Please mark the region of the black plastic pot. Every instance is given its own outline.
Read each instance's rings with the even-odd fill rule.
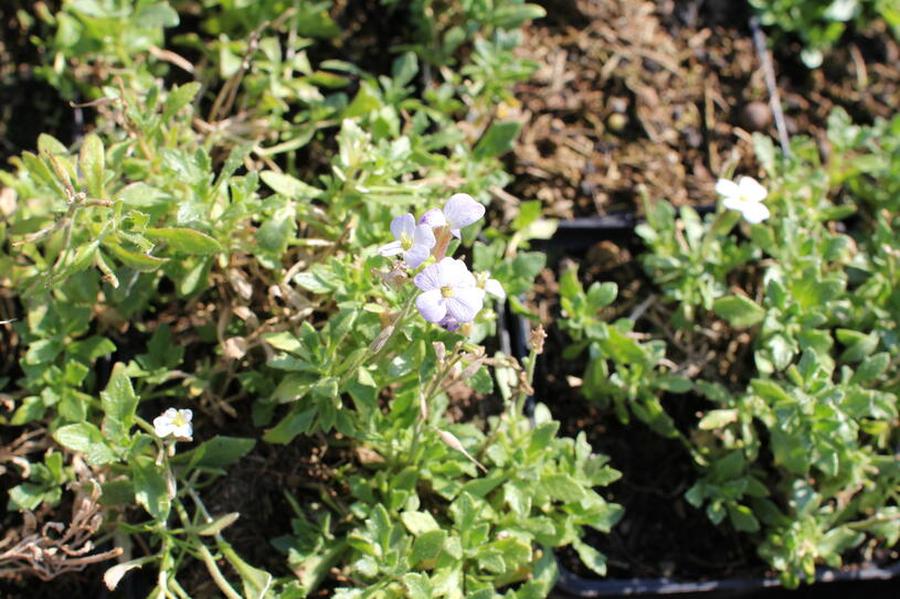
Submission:
[[[871,597],[894,597],[896,592],[894,578],[900,578],[900,561],[884,565],[865,564],[859,567],[845,570],[821,569],[816,573],[816,582],[793,591],[785,590],[780,580],[774,577],[735,578],[682,581],[666,578],[600,579],[584,578],[570,571],[557,559],[559,577],[555,588],[559,597],[607,597],[663,595],[685,597],[776,597],[790,593],[790,597],[841,598],[867,595]],[[632,213],[574,219],[561,222],[554,236],[538,245],[554,259],[579,253],[595,244],[606,241],[635,243],[634,227],[641,221]],[[529,353],[528,341],[529,321],[507,309],[500,315],[505,321],[508,331],[504,333],[504,341],[519,360]],[[713,211],[715,206],[696,208],[701,214]],[[534,402],[541,398],[529,398],[529,407],[533,409]]]

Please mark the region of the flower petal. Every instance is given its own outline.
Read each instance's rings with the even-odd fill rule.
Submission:
[[[181,409],[179,410],[178,411],[179,415],[189,424],[192,420],[192,410],[188,409]]]
[[[447,224],[446,219],[442,210],[438,208],[434,208],[427,211],[420,217],[419,224],[423,224],[433,228],[444,226]]]
[[[460,323],[454,319],[446,315],[438,324],[442,327],[451,332],[455,331],[460,328]]]
[[[404,234],[411,238],[413,237],[416,227],[415,219],[412,214],[408,213],[394,218],[391,223],[390,228],[394,238],[399,240]]]
[[[448,224],[452,230],[457,230],[467,226],[477,221],[483,217],[485,213],[485,207],[467,194],[459,193],[452,196],[448,199],[444,206],[443,212]]]
[[[430,248],[423,245],[413,245],[410,249],[403,254],[404,260],[409,267],[415,269],[425,261],[430,255]]]
[[[447,315],[460,323],[471,322],[483,307],[484,290],[474,287],[464,287],[462,288],[455,288],[453,296],[445,299]]]
[[[743,212],[744,207],[749,203],[738,197],[731,196],[725,197],[722,201],[723,206],[727,209],[732,210]]]
[[[399,254],[403,252],[402,245],[400,241],[394,241],[380,247],[377,252],[382,256],[394,256]]]
[[[456,259],[447,257],[438,262],[438,280],[441,287],[449,286],[454,288],[459,287],[471,287],[475,286],[475,280],[463,261]]]
[[[732,181],[725,179],[719,179],[715,186],[715,191],[722,196],[727,198],[738,197],[740,193],[740,189],[738,185]]]
[[[416,226],[413,236],[413,241],[414,245],[420,245],[429,250],[434,247],[436,240],[433,230],[430,226],[421,224]]]
[[[767,197],[768,193],[766,189],[761,184],[751,177],[744,176],[739,179],[738,185],[741,197],[745,200],[753,202],[761,202]]]
[[[752,224],[758,224],[769,218],[770,212],[767,206],[760,202],[746,202],[742,211],[743,218],[748,222]]]
[[[432,289],[419,295],[416,300],[416,306],[423,318],[428,321],[434,323],[438,323],[444,318],[447,313],[447,307],[440,289]]]
[[[162,415],[154,418],[153,423],[154,431],[158,437],[163,438],[169,435],[172,431],[172,427],[169,419]]]
[[[506,298],[506,293],[500,282],[495,279],[491,278],[485,282],[484,291],[485,289],[486,293],[495,297],[502,300]]]
[[[427,291],[439,289],[440,285],[439,274],[439,269],[437,264],[433,264],[428,266],[421,272],[414,277],[413,282],[422,291]]]

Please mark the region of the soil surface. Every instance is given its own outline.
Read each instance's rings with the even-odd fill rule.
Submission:
[[[714,202],[713,183],[731,165],[752,176],[758,169],[753,158],[751,136],[756,130],[777,138],[769,105],[769,93],[748,23],[750,14],[746,4],[732,0],[544,0],[548,17],[529,26],[522,54],[536,62],[539,68],[531,81],[519,85],[515,95],[528,119],[511,162],[516,179],[509,191],[523,199],[542,199],[549,214],[563,218],[638,208],[641,193],[681,205]],[[798,42],[779,40],[773,62],[789,134],[807,134],[823,141],[826,118],[835,106],[843,106],[859,123],[893,115],[900,104],[900,49],[881,24],[853,33],[829,56],[823,68],[810,71],[800,63]]]

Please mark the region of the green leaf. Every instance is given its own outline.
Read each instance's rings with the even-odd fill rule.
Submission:
[[[244,595],[247,599],[264,599],[272,586],[273,578],[271,574],[263,570],[254,567],[246,562],[234,551],[230,545],[223,540],[219,540],[218,545],[222,554],[237,572],[242,580]]]
[[[241,513],[235,512],[224,515],[198,527],[195,532],[202,536],[214,536],[222,532],[221,531],[230,526],[239,519]]]
[[[141,506],[155,519],[159,522],[166,522],[171,506],[171,502],[168,492],[168,488],[162,466],[157,465],[152,457],[142,455],[134,458],[131,463],[132,480],[134,488],[135,500]]]
[[[79,167],[89,194],[94,198],[102,199],[104,196],[103,188],[104,178],[104,148],[103,143],[96,134],[90,133],[83,140],[79,156]]]
[[[46,488],[41,485],[29,483],[24,483],[14,487],[8,491],[8,496],[9,502],[7,508],[8,511],[17,510],[21,511],[26,510],[33,511],[43,502],[48,494]]]
[[[596,311],[609,305],[615,300],[618,294],[618,287],[616,283],[612,282],[607,282],[601,283],[595,282],[589,288],[587,294],[588,301],[592,309]]]
[[[885,372],[890,364],[890,357],[888,353],[882,352],[871,357],[860,363],[851,379],[852,383],[863,385],[873,382]]]
[[[428,578],[425,574],[412,572],[404,575],[402,580],[410,599],[431,599],[434,595],[433,588]]]
[[[718,409],[709,411],[698,423],[698,427],[702,430],[712,430],[720,428],[737,421],[738,417],[738,410],[734,409]]]
[[[823,556],[827,556],[834,555],[839,556],[848,550],[858,545],[866,538],[863,532],[854,530],[846,526],[839,526],[828,531],[820,540],[817,547],[818,553]]]
[[[322,191],[290,175],[285,174],[272,171],[264,171],[259,174],[263,182],[276,192],[288,198],[295,199],[311,199],[316,198],[322,195]]]
[[[238,461],[252,450],[256,443],[254,439],[225,436],[217,436],[204,442],[190,451],[179,454],[172,459],[172,463],[188,463],[190,467],[217,468],[224,468]]]
[[[155,28],[174,27],[179,24],[179,15],[167,2],[162,1],[140,7],[131,19],[132,23],[138,24],[142,27],[147,28]]]
[[[110,439],[118,439],[127,435],[133,423],[136,409],[139,400],[134,391],[126,371],[126,365],[120,362],[115,364],[109,381],[105,390],[101,392],[101,404],[105,417],[103,423],[103,431]]]
[[[191,103],[201,88],[200,82],[190,82],[180,86],[176,86],[170,90],[164,103],[162,118],[163,122],[167,122],[179,112],[183,108]]]
[[[396,58],[393,63],[391,71],[392,73],[393,84],[398,87],[404,86],[411,82],[419,70],[417,57],[415,53],[411,51],[407,51]]]
[[[729,504],[728,509],[729,519],[736,530],[751,533],[756,532],[760,529],[760,525],[757,519],[749,508],[743,505],[735,505]]]
[[[606,556],[580,539],[576,538],[571,545],[575,550],[583,564],[592,571],[602,577],[606,576],[607,571]]]
[[[428,512],[414,511],[405,511],[400,514],[400,518],[404,525],[411,534],[418,536],[422,534],[440,529],[439,525],[432,515]]]
[[[732,295],[719,298],[713,303],[713,309],[716,314],[728,321],[730,325],[736,328],[745,328],[753,326],[762,321],[765,316],[766,311],[752,300],[743,296]]]
[[[80,422],[59,428],[53,435],[54,439],[61,445],[73,451],[82,453],[89,464],[94,465],[102,465],[116,461],[116,456],[112,449],[108,446],[101,431],[93,424],[86,422]]]
[[[304,349],[302,344],[295,335],[287,331],[280,331],[282,332],[268,333],[263,335],[264,341],[276,349],[283,351],[300,355],[304,355]]]
[[[166,227],[162,228],[148,228],[144,233],[148,238],[158,242],[164,242],[176,252],[191,255],[210,255],[224,251],[220,243],[209,235],[193,229],[181,227]]]
[[[446,531],[439,529],[426,532],[418,536],[413,544],[410,560],[410,564],[418,564],[424,561],[433,560],[437,558],[440,554],[444,543],[448,536]]]
[[[541,482],[546,492],[552,497],[565,503],[570,503],[579,501],[585,497],[585,489],[571,476],[567,474],[552,474],[543,478]]]
[[[490,158],[497,157],[511,150],[514,142],[521,128],[521,123],[513,121],[497,122],[493,124],[479,141],[476,146],[473,152],[474,157],[479,160]]]
[[[107,239],[103,243],[104,247],[116,258],[120,260],[124,265],[140,272],[151,272],[157,270],[169,260],[141,253],[126,249],[117,243]]]
[[[318,413],[314,407],[303,411],[292,411],[287,415],[274,427],[266,431],[262,438],[268,443],[279,444],[285,444],[289,443],[298,435],[309,431]]]
[[[541,5],[528,3],[526,4],[507,4],[498,6],[495,10],[492,17],[494,24],[498,27],[504,29],[514,29],[519,27],[528,21],[542,18],[546,15],[546,11]]]

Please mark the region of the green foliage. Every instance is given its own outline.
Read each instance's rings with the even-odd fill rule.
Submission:
[[[763,25],[770,26],[784,32],[798,35],[805,46],[800,57],[809,68],[818,68],[822,64],[826,52],[833,48],[839,41],[849,25],[865,26],[878,18],[882,18],[893,31],[895,37],[900,38],[900,8],[894,0],[750,0]]]
[[[54,448],[28,457],[28,474],[10,491],[10,510],[50,508],[87,475],[100,481],[105,531],[117,539],[137,536],[140,555],[107,571],[110,588],[133,568],[158,568],[152,597],[187,596],[181,570],[198,561],[224,597],[304,597],[334,587],[333,568],[341,572],[338,596],[546,597],[556,578],[553,548],[572,544],[593,570],[603,572],[606,558],[580,541],[585,527],[607,532],[622,513],[596,491],[619,476],[582,438],[563,438],[543,407],[532,424],[522,410],[536,355],[521,363],[501,353],[488,357],[482,344],[498,332],[492,299],[473,322],[450,332],[417,316],[411,273],[378,251],[391,237],[390,220],[408,210],[420,213],[459,191],[485,204],[511,180],[500,162],[517,138],[522,123],[495,117],[495,107],[532,68],[514,55],[523,22],[544,12],[523,2],[451,2],[446,21],[431,29],[429,2],[403,8],[414,33],[377,72],[380,57],[353,55],[353,32],[341,29],[331,2],[78,0],[34,22],[46,63],[40,73],[69,97],[89,97],[97,121],[73,147],[42,134],[36,151],[14,158],[0,181],[15,207],[1,221],[3,289],[22,306],[22,319],[14,323],[23,365],[0,415],[4,425],[49,431]],[[292,529],[273,540],[294,576],[278,577],[246,561],[228,540],[234,522],[256,514],[209,513],[216,478],[239,476],[232,467],[264,444],[301,452],[320,444],[341,457],[284,498],[296,511]],[[441,251],[469,256],[483,288],[491,278],[512,295],[528,292],[546,260],[527,243],[553,232],[536,202],[524,203],[514,221],[473,224]],[[459,418],[450,389],[497,400],[486,414]],[[172,406],[194,410],[191,434],[164,433],[164,414]]]
[[[605,408],[610,402],[621,422],[629,423],[631,413],[659,433],[667,437],[684,439],[660,402],[660,395],[667,392],[682,393],[691,390],[691,382],[686,378],[674,375],[660,364],[665,356],[665,343],[658,340],[642,342],[632,334],[634,323],[631,319],[621,318],[609,324],[602,319],[601,310],[613,303],[619,291],[614,283],[593,283],[586,292],[577,277],[577,270],[573,267],[563,271],[560,281],[560,293],[563,315],[562,328],[569,333],[574,343],[565,350],[562,357],[572,360],[587,349],[589,361],[583,377],[581,389],[586,398],[597,401]]]
[[[895,455],[898,408],[898,285],[897,148],[900,118],[857,127],[842,110],[834,112],[829,121],[830,153],[824,162],[811,139],[793,139],[790,157],[778,153],[769,137],[756,136],[757,157],[767,171],[769,220],[735,229],[740,214],[721,208],[703,221],[690,209],[682,209],[680,219],[666,202],[647,204],[647,222],[637,230],[648,246],[641,262],[666,299],[676,328],[688,343],[701,331],[717,330],[733,343],[744,337],[748,351],[714,369],[698,370],[692,381],[684,380],[679,389],[698,393],[709,406],[686,436],[659,423],[671,422],[677,399],[666,402],[666,369],[668,348],[661,331],[653,328],[647,341],[627,337],[635,325],[631,320],[603,321],[615,296],[614,284],[593,282],[586,294],[573,269],[561,274],[562,326],[573,339],[566,355],[571,357],[591,348],[581,390],[587,398],[614,405],[621,419],[627,417],[625,407],[663,435],[680,437],[698,466],[699,478],[686,494],[688,503],[705,511],[710,520],[753,536],[760,553],[791,587],[813,578],[817,564],[839,567],[845,554],[866,544],[894,545],[900,535],[896,498],[898,479]],[[653,405],[652,419],[639,407]]]

